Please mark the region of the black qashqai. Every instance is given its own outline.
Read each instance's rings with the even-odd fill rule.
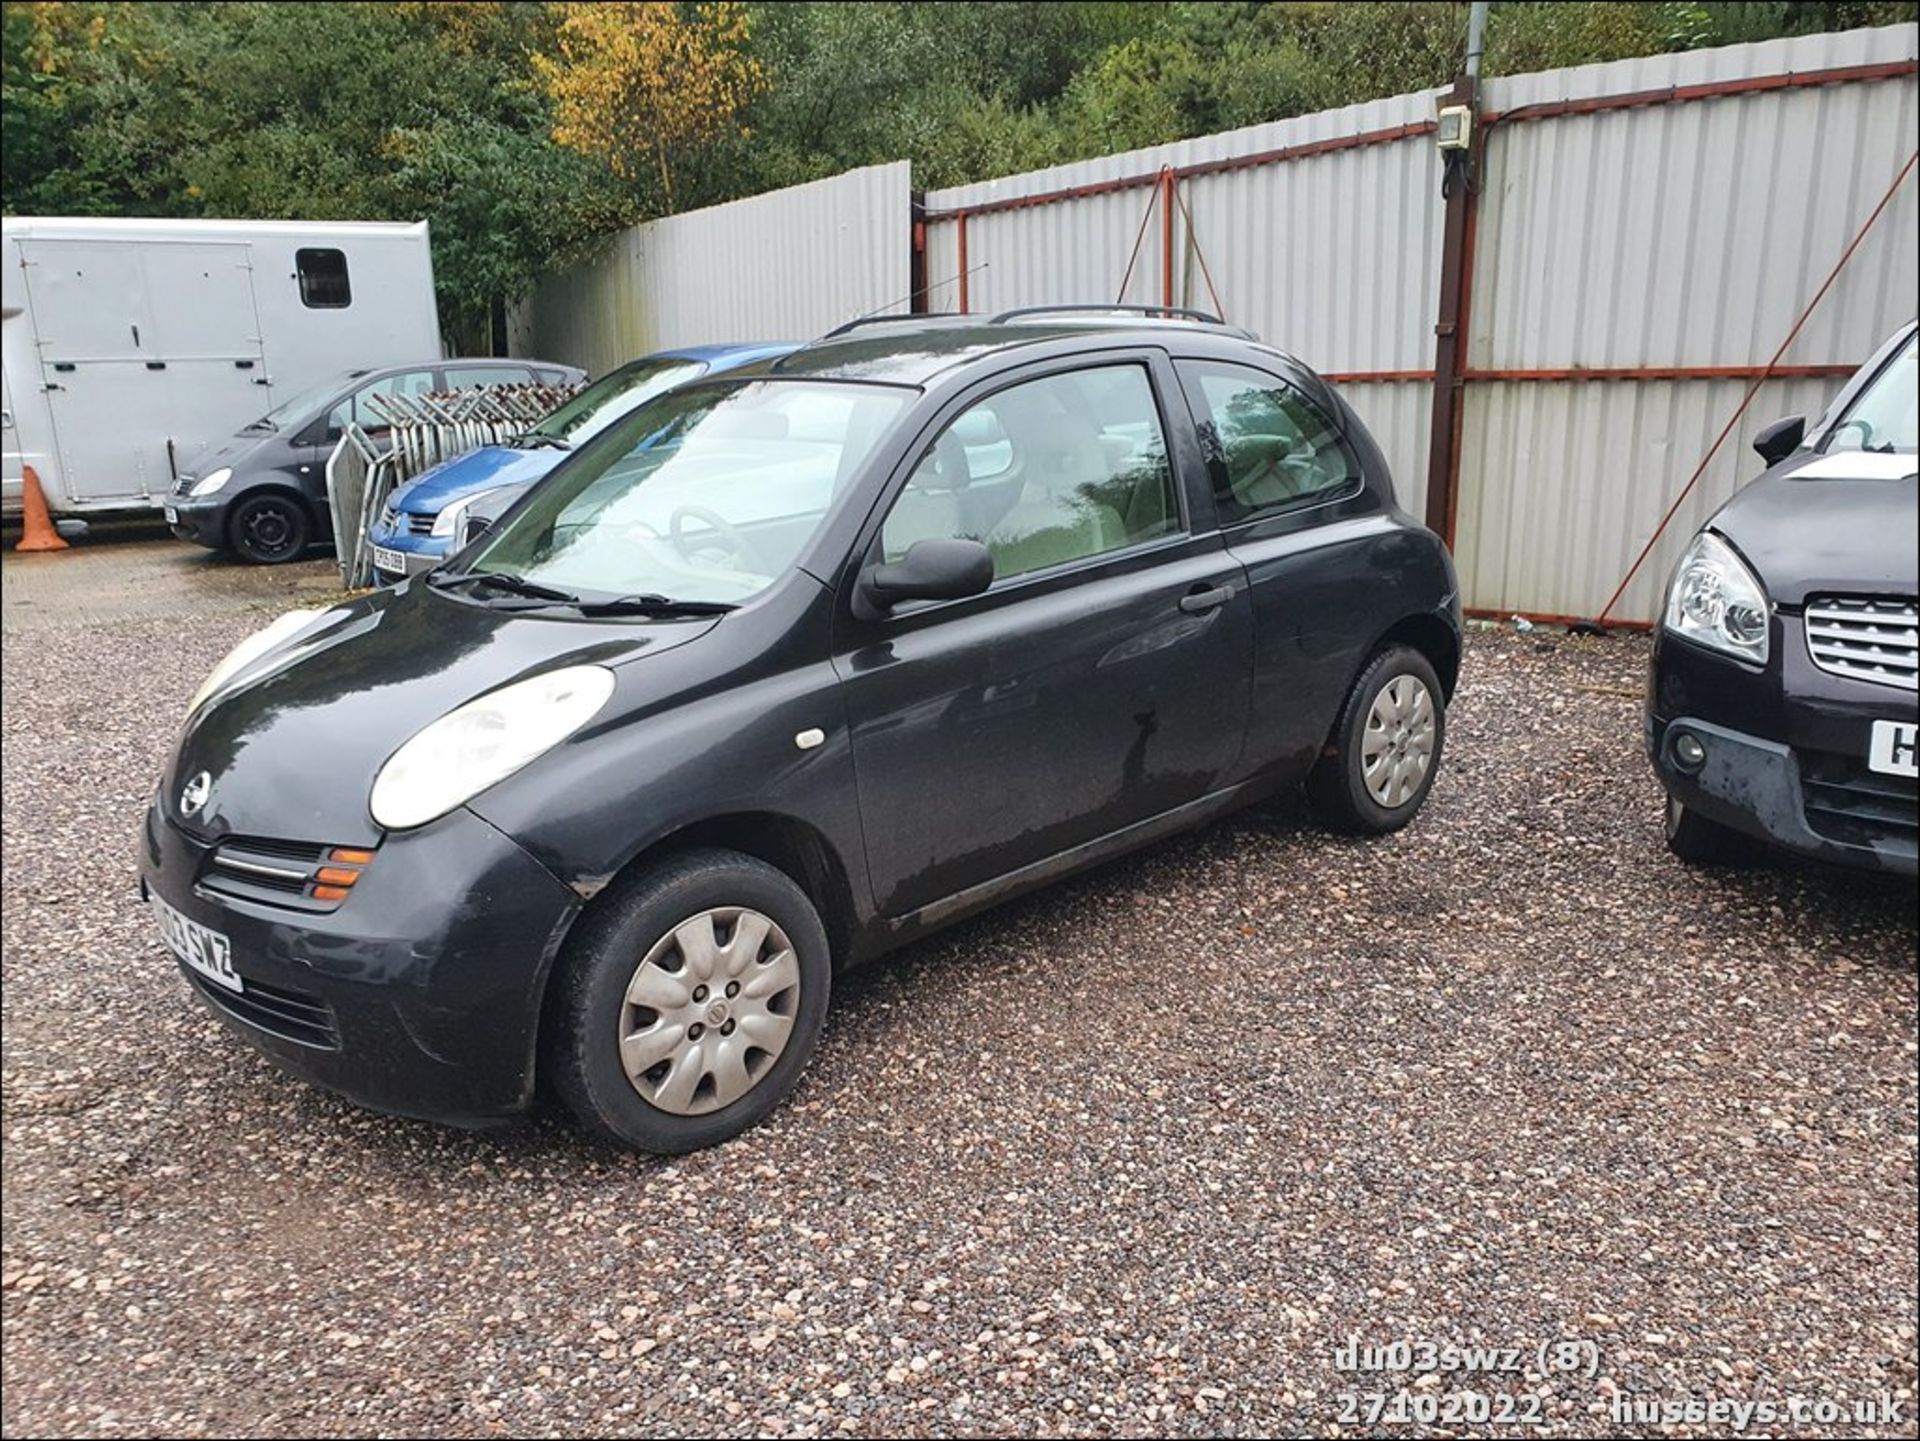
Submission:
[[[593,439],[441,569],[321,612],[287,615],[226,657],[197,697],[144,825],[141,885],[188,982],[214,1011],[287,1070],[379,1109],[470,1124],[525,1110],[539,1080],[597,1133],[640,1148],[678,1152],[722,1141],[757,1121],[792,1088],[819,1037],[835,972],[988,905],[1303,781],[1324,818],[1346,832],[1387,833],[1412,819],[1434,781],[1462,646],[1456,578],[1442,542],[1397,508],[1383,456],[1345,403],[1300,363],[1216,322],[1018,314],[850,327],[800,351],[660,396]]]
[[[1920,427],[1920,339],[1909,323],[1855,375],[1811,431],[1798,415],[1772,423],[1753,442],[1770,468],[1729,500],[1694,538],[1672,578],[1652,657],[1645,714],[1648,751],[1665,792],[1668,848],[1691,864],[1741,859],[1753,842],[1842,865],[1912,877],[1920,852],[1920,768],[1915,762],[1920,674],[1920,509],[1916,505]]]

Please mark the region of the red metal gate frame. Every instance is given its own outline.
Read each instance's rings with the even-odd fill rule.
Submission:
[[[1579,367],[1547,369],[1476,368],[1457,362],[1465,347],[1470,311],[1476,191],[1465,188],[1462,241],[1443,257],[1441,325],[1452,325],[1450,334],[1438,334],[1434,369],[1332,372],[1325,377],[1337,383],[1426,383],[1436,385],[1427,506],[1428,523],[1452,545],[1455,540],[1463,389],[1469,383],[1837,378],[1851,374],[1858,365]],[[1174,201],[1182,181],[1430,135],[1436,123],[1422,121],[1236,156],[1157,168],[1107,180],[926,212],[927,224],[950,222],[956,225],[959,309],[968,312],[968,222],[970,218],[1156,186],[1162,187],[1162,303],[1175,304],[1172,267]],[[1657,88],[1616,95],[1534,103],[1478,115],[1475,127],[1476,162],[1489,132],[1496,126],[1777,91],[1906,78],[1920,69],[1912,59]],[[1441,383],[1448,360],[1456,361],[1448,383]]]

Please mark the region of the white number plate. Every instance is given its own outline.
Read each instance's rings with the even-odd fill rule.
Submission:
[[[184,916],[156,895],[151,895],[150,899],[164,942],[185,964],[217,984],[238,993],[244,989],[242,981],[233,968],[228,938]]]
[[[1874,723],[1872,728],[1868,763],[1871,770],[1899,776],[1913,777],[1920,773],[1920,766],[1916,762],[1916,735],[1920,728],[1916,724],[1881,720]]]
[[[176,508],[172,506],[164,506],[163,511],[165,522],[170,525],[177,523],[178,519],[178,512]]]
[[[373,564],[376,569],[384,572],[403,576],[407,574],[407,564],[403,553],[384,547],[376,546],[373,549]]]

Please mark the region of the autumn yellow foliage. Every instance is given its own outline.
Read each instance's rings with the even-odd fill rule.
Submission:
[[[746,6],[739,3],[678,4],[625,0],[595,0],[554,6],[558,14],[557,55],[535,54],[534,68],[555,106],[554,139],[560,144],[603,160],[617,175],[630,180],[649,168],[658,175],[669,211],[673,208],[672,155],[683,144],[712,138],[736,126],[740,108],[766,85],[764,73],[746,49],[749,27]]]

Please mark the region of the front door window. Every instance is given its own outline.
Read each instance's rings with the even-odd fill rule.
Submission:
[[[1099,367],[1023,382],[991,395],[962,413],[931,443],[885,521],[882,543],[886,559],[895,561],[919,540],[955,537],[981,541],[994,556],[996,581],[1095,557],[1180,531],[1181,523],[1164,433],[1146,369],[1138,364]]]

